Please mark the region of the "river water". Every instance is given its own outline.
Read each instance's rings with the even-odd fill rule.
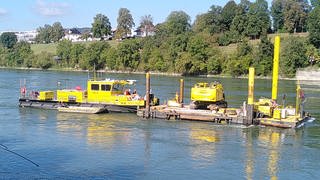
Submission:
[[[304,83],[302,86],[308,99],[305,108],[317,119],[313,122],[306,123],[304,127],[297,129],[282,129],[266,127],[255,127],[216,125],[205,122],[177,121],[172,120],[168,121],[159,119],[149,120],[140,119],[134,114],[108,114],[94,115],[59,113],[53,110],[44,110],[18,107],[19,87],[19,79],[26,79],[28,88],[40,90],[56,89],[58,80],[62,86],[72,88],[79,85],[85,88],[88,74],[81,72],[65,72],[43,71],[8,70],[1,69],[0,77],[0,179],[77,179],[81,178],[90,179],[277,179],[317,179],[320,175],[320,124],[318,120],[320,116],[320,106],[319,83]],[[187,102],[192,84],[202,81],[221,81],[224,86],[227,100],[230,106],[238,107],[246,100],[247,92],[247,79],[217,78],[204,78],[186,77],[185,82],[185,102]],[[162,102],[172,98],[178,89],[180,77],[172,77],[151,75],[152,92],[159,96]],[[295,81],[279,80],[279,97],[286,93],[288,103],[295,103]],[[145,82],[144,75],[120,74],[102,74],[103,77],[121,79],[137,79],[137,91],[143,94]],[[271,80],[255,80],[255,97],[271,97]]]

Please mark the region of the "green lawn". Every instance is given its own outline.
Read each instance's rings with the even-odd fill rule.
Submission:
[[[51,53],[56,54],[56,51],[57,43],[51,43],[49,44],[31,44],[31,49],[33,50],[35,54],[39,54],[43,51]],[[112,40],[110,41],[107,42],[112,46],[110,47],[115,47],[121,42],[114,40]],[[94,42],[76,42],[74,43],[85,44],[83,45],[87,46],[93,43]]]
[[[55,43],[52,43],[48,44],[31,44],[31,48],[34,53],[36,54],[40,54],[42,51],[51,53],[56,54],[56,48],[57,44]]]

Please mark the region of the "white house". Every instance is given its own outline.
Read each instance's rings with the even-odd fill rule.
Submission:
[[[61,39],[66,39],[71,41],[74,42],[85,41],[81,39],[81,33],[75,28],[71,28],[73,29],[69,29],[65,31],[65,36]]]

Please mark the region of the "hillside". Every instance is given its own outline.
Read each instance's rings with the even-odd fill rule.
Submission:
[[[54,54],[56,54],[56,48],[58,43],[51,43],[47,44],[31,44],[31,48],[35,55],[36,54],[40,54],[42,52],[46,52]],[[107,42],[113,47],[116,47],[119,43],[119,41],[113,40]],[[73,42],[76,43],[85,44],[85,46],[89,46],[89,45],[94,42]]]
[[[31,47],[35,54],[38,54],[43,51],[55,54],[56,52],[57,43],[51,43],[49,44],[32,44]],[[234,53],[237,49],[237,44],[231,44],[227,46],[219,46],[219,48],[223,54],[228,55]],[[298,33],[294,34],[284,33],[280,33],[280,37],[283,39],[285,39],[289,37],[302,37],[307,38],[308,34],[309,33]],[[120,43],[122,43],[120,41],[112,40],[107,42],[113,47],[115,47]],[[256,40],[250,40],[249,43],[254,46],[258,44],[261,41],[258,39]],[[271,41],[272,43],[276,34],[269,34],[268,37]],[[91,44],[93,42],[74,42],[84,44],[87,46]]]

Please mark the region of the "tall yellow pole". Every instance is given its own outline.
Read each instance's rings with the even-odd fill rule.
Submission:
[[[146,74],[146,107],[145,111],[146,109],[145,114],[146,114],[145,117],[148,118],[150,117],[150,74],[148,71]]]
[[[248,88],[248,104],[251,105],[254,103],[254,81],[255,69],[252,67],[249,68],[249,73]]]
[[[278,79],[279,63],[280,47],[280,36],[276,36],[275,39],[274,48],[274,52],[273,67],[273,71],[272,88],[272,100],[277,100],[278,83]]]
[[[255,71],[253,67],[250,67],[249,70],[248,88],[248,96],[247,113],[247,117],[245,123],[246,125],[250,125],[253,124],[253,115],[254,93],[254,71]]]
[[[179,103],[183,103],[184,93],[184,79],[180,79],[180,90]]]

